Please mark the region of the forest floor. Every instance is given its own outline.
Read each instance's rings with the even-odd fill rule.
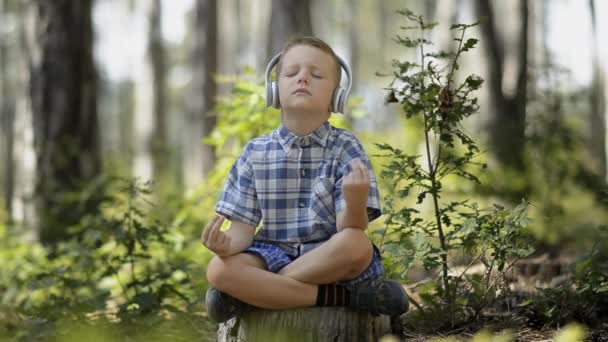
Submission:
[[[522,325],[516,325],[506,326],[499,324],[484,326],[484,329],[493,332],[494,336],[498,337],[503,335],[512,338],[505,341],[522,342],[545,342],[554,341],[555,337],[564,329],[560,328],[545,327],[543,328],[533,328]],[[406,332],[402,341],[421,342],[437,339],[444,339],[448,340],[453,339],[457,341],[470,341],[478,332],[465,333],[456,331],[440,334],[415,334]],[[586,327],[586,337],[584,341],[595,342],[608,342],[608,322],[592,329]],[[497,341],[496,338],[489,341]]]
[[[509,282],[510,291],[507,299],[490,309],[485,311],[480,319],[470,324],[459,327],[451,331],[424,333],[419,331],[430,331],[410,322],[405,324],[403,336],[404,341],[422,342],[436,339],[450,341],[479,341],[473,338],[482,331],[490,332],[497,337],[504,335],[505,339],[482,339],[482,341],[498,341],[531,342],[552,341],[563,331],[566,324],[560,326],[555,324],[550,325],[545,321],[546,317],[540,317],[521,312],[516,306],[526,300],[531,301],[537,300],[536,296],[541,289],[553,289],[566,283],[571,277],[570,270],[574,257],[549,258],[546,254],[538,257],[522,260],[520,264],[515,267]],[[596,342],[608,342],[608,321],[601,321],[593,326],[581,325],[585,332],[585,341]],[[423,283],[429,279],[421,276],[418,283],[407,285],[408,294],[415,300],[421,300],[417,292],[418,285]],[[409,314],[417,309],[412,306]],[[564,302],[573,299],[568,297]],[[413,328],[408,330],[408,324]],[[513,303],[508,306],[506,302]]]

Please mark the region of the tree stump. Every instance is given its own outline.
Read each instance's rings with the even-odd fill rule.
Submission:
[[[218,341],[223,342],[245,341],[249,342],[288,341],[304,341],[308,342],[327,341],[378,341],[382,337],[391,333],[391,318],[385,315],[375,316],[368,313],[354,311],[343,307],[316,307],[295,310],[275,311],[259,309],[248,313],[238,318],[234,318],[220,325],[218,331]]]

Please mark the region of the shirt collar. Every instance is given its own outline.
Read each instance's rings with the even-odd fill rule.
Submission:
[[[278,138],[281,145],[287,154],[294,145],[297,146],[306,146],[313,142],[317,143],[324,147],[326,146],[328,135],[329,137],[330,127],[331,127],[328,121],[325,121],[324,123],[308,135],[300,137],[296,135],[288,129],[281,123],[281,124],[278,130]]]

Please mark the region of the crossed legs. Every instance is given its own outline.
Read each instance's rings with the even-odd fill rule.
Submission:
[[[318,284],[326,284],[355,278],[367,268],[371,262],[373,254],[372,244],[363,230],[352,228],[346,228],[333,236],[325,243],[295,260],[276,274],[265,270],[263,261],[255,255],[243,253],[223,258],[215,256],[209,264],[207,271],[207,277],[210,284],[219,290],[245,302],[258,307],[269,309],[284,309],[313,306],[316,301]]]

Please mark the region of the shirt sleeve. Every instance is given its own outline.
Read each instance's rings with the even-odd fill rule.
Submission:
[[[334,199],[337,212],[344,210],[346,205],[342,191],[342,183],[343,177],[349,174],[352,170],[352,162],[356,159],[361,160],[368,169],[370,177],[370,187],[367,202],[368,221],[370,222],[382,215],[377,180],[370,161],[363,147],[357,139],[353,137],[354,140],[345,143],[340,159],[340,164],[335,187],[335,197]]]
[[[233,165],[227,178],[218,202],[215,208],[216,212],[231,220],[235,219],[250,225],[257,227],[262,218],[262,216],[256,192],[252,166],[248,158],[249,154],[246,146],[244,151]]]

